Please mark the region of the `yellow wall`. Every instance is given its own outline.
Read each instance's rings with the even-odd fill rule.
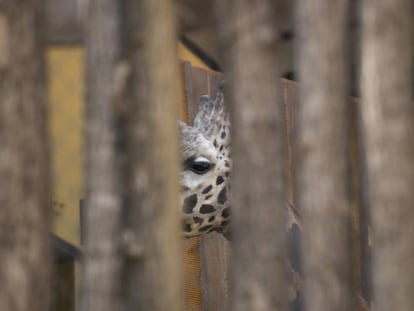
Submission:
[[[54,232],[60,237],[76,246],[80,246],[79,201],[83,196],[84,181],[83,176],[83,127],[84,113],[83,108],[84,86],[84,69],[83,64],[84,52],[82,46],[57,46],[48,48],[47,56],[49,83],[48,97],[49,101],[49,123],[52,135],[52,156],[54,176],[54,189],[53,193],[54,203]],[[191,62],[193,66],[207,68],[207,66],[180,43],[178,47],[180,58]]]
[[[84,49],[80,46],[49,47],[47,54],[49,85],[48,93],[49,107],[49,124],[52,135],[52,155],[54,178],[53,196],[54,200],[54,231],[59,237],[76,246],[80,247],[80,234],[79,201],[84,196],[83,163],[84,139],[83,141],[84,117]],[[184,251],[185,273],[185,311],[201,310],[201,291],[200,286],[201,272],[200,268],[199,239],[185,240]],[[193,66],[208,68],[205,64],[179,43],[179,55],[181,59],[191,62]],[[71,285],[74,267],[70,266],[72,270],[61,270],[67,274],[62,275]],[[181,115],[184,120],[186,116],[184,96],[181,108]]]
[[[47,54],[49,85],[48,95],[49,103],[49,123],[52,135],[52,153],[54,185],[53,197],[54,201],[54,230],[57,235],[78,247],[80,243],[79,208],[79,201],[83,196],[83,102],[84,88],[83,47],[50,47]]]
[[[191,62],[192,66],[197,67],[203,68],[205,69],[209,69],[209,67],[201,60],[190,51],[181,43],[179,43],[178,46],[178,51],[180,59],[185,60]]]

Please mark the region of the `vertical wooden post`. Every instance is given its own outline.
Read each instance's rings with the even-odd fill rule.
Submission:
[[[233,232],[234,237],[232,258],[233,272],[233,289],[232,306],[233,310],[286,310],[287,304],[285,257],[284,219],[286,202],[285,193],[284,111],[280,91],[280,82],[278,78],[278,33],[275,18],[279,2],[265,0],[245,1],[229,1],[216,1],[218,11],[220,40],[225,62],[224,66],[227,76],[232,127],[232,153],[234,161],[232,184]]]
[[[127,142],[128,157],[126,166],[128,177],[126,204],[127,204],[126,218],[131,238],[131,251],[127,256],[127,268],[125,280],[127,303],[126,310],[144,310],[159,311],[163,310],[182,311],[182,248],[179,227],[179,178],[178,129],[177,122],[180,93],[174,1],[125,0],[125,36],[126,40],[125,53],[131,72],[128,107]]]
[[[121,310],[121,271],[122,265],[121,242],[121,196],[119,184],[119,166],[116,162],[115,137],[115,121],[113,100],[115,96],[116,80],[115,69],[119,58],[120,44],[119,40],[120,36],[119,30],[120,16],[119,1],[113,0],[90,0],[88,9],[86,45],[87,49],[86,70],[87,76],[86,123],[86,184],[85,239],[82,273],[81,310],[85,311],[92,310],[111,311]]]
[[[393,1],[363,1],[362,38],[362,99],[361,110],[367,161],[368,194],[372,226],[373,247],[372,251],[373,301],[375,311],[394,310],[412,310],[414,306],[414,267],[411,263],[414,253],[414,245],[411,239],[414,235],[414,142],[414,106],[412,102],[412,81],[413,4],[412,0],[399,0]]]
[[[2,183],[0,189],[0,234],[1,238],[0,249],[0,310],[21,311],[35,311],[48,310],[50,306],[50,273],[51,269],[50,222],[51,203],[50,190],[50,164],[45,95],[45,77],[43,39],[41,35],[41,14],[44,10],[43,1],[25,1],[5,0],[0,3],[0,137],[1,144],[0,153],[0,179]]]
[[[346,311],[355,309],[352,289],[351,204],[350,204],[347,139],[349,123],[346,96],[348,82],[345,57],[346,43],[348,1],[311,0],[298,2],[298,26],[299,44],[298,48],[299,102],[297,113],[297,166],[296,173],[298,207],[303,213],[304,231],[304,245],[303,254],[305,302],[308,310],[342,310]]]

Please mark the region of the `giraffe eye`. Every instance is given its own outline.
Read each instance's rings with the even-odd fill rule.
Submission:
[[[190,164],[188,168],[193,172],[200,175],[203,174],[204,174],[211,170],[212,166],[213,166],[210,162],[203,158],[201,159],[197,159],[191,163]]]

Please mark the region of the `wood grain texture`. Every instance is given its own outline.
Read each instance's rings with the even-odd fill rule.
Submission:
[[[85,228],[85,243],[82,270],[81,297],[81,311],[93,310],[112,311],[121,310],[121,281],[123,260],[121,246],[122,199],[119,182],[120,178],[119,174],[120,168],[117,162],[117,153],[115,141],[117,133],[115,118],[114,102],[115,96],[116,70],[120,55],[120,8],[116,1],[110,0],[94,0],[89,3],[86,46],[87,50],[86,65],[86,143],[86,195]]]
[[[179,311],[183,310],[182,271],[182,247],[179,224],[179,185],[177,181],[179,174],[178,108],[180,103],[180,92],[177,49],[177,40],[174,1],[127,0],[124,7],[125,57],[130,67],[131,76],[128,86],[128,99],[126,107],[126,146],[127,154],[125,170],[127,183],[126,188],[126,224],[130,234],[129,245],[131,250],[126,256],[125,291],[126,303],[125,310],[146,310],[157,311],[164,310]]]
[[[195,238],[190,239],[198,242],[185,242],[198,245],[198,254],[200,273],[198,282],[196,285],[199,289],[202,296],[202,305],[199,309],[206,311],[213,310],[229,310],[230,306],[230,282],[229,278],[230,274],[230,243],[220,234],[210,234]],[[187,108],[189,115],[189,123],[191,124],[198,110],[198,103],[201,96],[206,95],[214,96],[219,82],[222,78],[222,74],[193,66],[190,63],[184,62],[184,76],[187,104]],[[189,267],[185,270],[191,271]]]
[[[42,1],[26,1],[4,0],[0,2],[0,137],[1,144],[0,153],[0,178],[2,182],[0,189],[0,234],[1,238],[0,249],[0,309],[14,311],[36,311],[47,310],[50,306],[50,277],[52,258],[50,241],[51,185],[49,145],[49,137],[47,131],[46,93],[44,49],[41,24],[44,7]]]
[[[202,290],[200,285],[201,281],[200,248],[200,237],[195,237],[193,238],[184,240],[183,264],[184,286],[184,311],[197,311],[202,310]],[[196,105],[193,105],[193,98],[192,64],[188,61],[184,61],[181,66],[182,80],[182,101],[180,119],[187,123],[194,118]]]
[[[414,106],[412,102],[413,34],[413,2],[409,0],[400,0],[389,2],[385,0],[363,2],[362,27],[362,77],[361,82],[362,100],[361,109],[363,136],[366,153],[368,192],[372,230],[372,275],[373,305],[376,311],[393,310],[412,310],[414,306],[414,266],[410,263],[414,255],[414,245],[410,239],[414,234],[414,191]]]
[[[203,311],[213,311],[218,310],[223,311],[230,310],[230,301],[231,295],[230,291],[231,259],[231,244],[222,234],[212,233],[202,237],[200,247],[202,275],[202,281],[201,286],[203,294]],[[206,71],[202,72],[195,68],[201,74],[205,75],[207,79],[207,83],[203,86],[204,93],[214,97],[216,93],[219,84],[223,78],[222,74],[214,71]]]
[[[233,233],[232,276],[232,309],[240,311],[246,310],[288,310],[286,278],[285,226],[284,221],[286,199],[285,190],[285,153],[284,110],[278,77],[279,49],[278,25],[275,18],[280,2],[263,0],[247,1],[216,1],[219,20],[220,38],[227,83],[227,101],[230,107],[232,126],[232,154],[234,162],[232,180],[232,229]]]
[[[200,246],[201,252],[202,282],[201,287],[203,295],[203,311],[213,311],[217,310],[224,311],[230,310],[230,300],[231,296],[230,289],[230,277],[231,267],[230,263],[231,253],[230,242],[225,239],[221,234],[216,233],[212,233],[201,238],[201,244]]]
[[[307,310],[321,311],[326,310],[353,310],[356,306],[352,288],[351,201],[349,190],[350,181],[348,149],[349,109],[346,98],[348,76],[346,68],[347,4],[345,0],[330,2],[321,0],[301,1],[298,6],[298,21],[299,49],[298,53],[299,93],[299,103],[297,111],[296,176],[298,209],[303,213],[304,235],[303,261],[305,302]]]

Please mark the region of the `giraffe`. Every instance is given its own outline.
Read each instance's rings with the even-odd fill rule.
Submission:
[[[230,183],[230,176],[232,165],[230,147],[231,140],[229,115],[224,102],[223,83],[221,83],[215,97],[205,95],[200,98],[198,110],[192,126],[179,121],[181,141],[181,153],[182,167],[180,179],[181,185],[181,200],[183,231],[183,235],[188,238],[205,234],[215,231],[223,234],[227,239],[231,240],[231,234],[229,227],[231,216],[229,197]],[[287,241],[289,253],[288,264],[288,272],[289,278],[288,291],[291,310],[303,310],[302,280],[300,262],[298,253],[301,235],[303,230],[301,217],[295,207],[290,204],[286,204],[286,223]],[[365,311],[369,310],[368,304],[360,294],[356,293],[358,310]]]
[[[214,231],[222,233],[228,237],[228,226],[230,219],[230,209],[228,197],[230,173],[231,169],[230,148],[230,126],[229,117],[224,102],[223,90],[220,86],[214,99],[207,95],[202,96],[199,102],[199,108],[192,127],[180,121],[182,166],[181,177],[181,198],[183,231],[184,237],[191,237]]]
[[[181,181],[181,199],[183,234],[186,238],[202,235],[215,231],[223,234],[227,239],[231,241],[231,233],[229,229],[229,224],[231,219],[230,204],[228,197],[230,186],[230,176],[232,165],[230,147],[231,140],[229,115],[224,102],[223,85],[221,83],[214,98],[204,94],[200,99],[197,113],[194,119],[193,126],[188,125],[180,121],[181,151],[182,160]],[[299,275],[294,269],[290,268],[290,276],[289,297],[292,302],[298,295],[301,282]],[[297,213],[289,204],[286,209],[287,221],[287,230],[296,234],[300,224]]]
[[[200,98],[198,111],[195,117],[193,126],[188,125],[183,122],[179,121],[180,128],[182,165],[181,178],[181,199],[183,230],[185,238],[200,235],[214,231],[220,232],[229,237],[228,225],[231,219],[228,195],[230,188],[230,175],[232,166],[230,148],[231,139],[229,115],[224,102],[223,87],[223,82],[219,87],[214,99],[206,94]],[[295,225],[301,228],[299,215],[292,205],[287,204],[286,213],[287,229],[291,229]]]

